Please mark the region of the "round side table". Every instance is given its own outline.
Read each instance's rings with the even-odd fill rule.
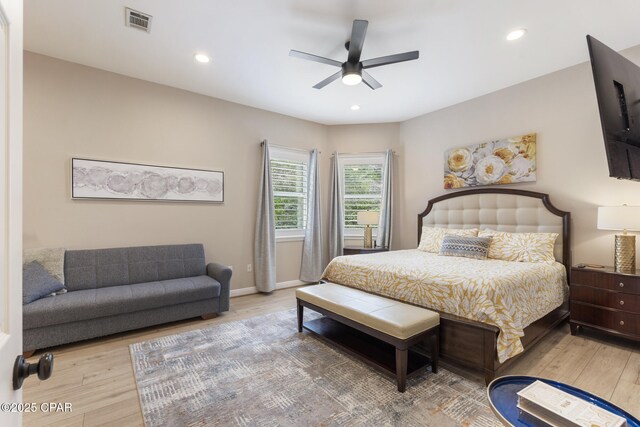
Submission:
[[[523,420],[519,419],[519,410],[517,407],[518,398],[517,393],[535,381],[539,380],[545,383],[561,390],[573,396],[580,398],[607,410],[627,420],[627,427],[640,427],[640,421],[627,412],[607,401],[599,397],[575,387],[551,380],[528,376],[514,376],[516,375],[497,378],[490,383],[487,389],[487,396],[491,407],[496,416],[505,426],[522,427],[538,427],[547,424],[533,424],[528,420]]]

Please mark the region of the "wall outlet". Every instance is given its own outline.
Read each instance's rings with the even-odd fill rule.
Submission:
[[[247,272],[252,272],[252,264],[247,264]]]

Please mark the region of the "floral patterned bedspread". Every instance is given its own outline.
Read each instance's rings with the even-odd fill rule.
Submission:
[[[323,273],[323,278],[331,282],[348,286],[477,321],[497,326],[500,330],[497,343],[499,361],[503,362],[524,351],[520,339],[524,335],[523,329],[561,305],[568,297],[568,290],[565,267],[558,262],[548,263],[514,262],[490,259],[482,260],[443,256],[418,250],[401,250],[381,253],[338,257],[333,259]]]

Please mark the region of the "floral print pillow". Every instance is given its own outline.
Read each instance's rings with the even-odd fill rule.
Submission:
[[[418,249],[426,252],[439,253],[444,239],[444,236],[448,234],[469,237],[476,237],[478,234],[478,228],[466,229],[455,229],[423,226],[421,238]]]
[[[530,262],[555,262],[554,245],[559,233],[516,233],[504,232],[488,229],[478,231],[478,237],[490,237],[492,238],[488,254],[488,258],[498,259],[507,261]]]

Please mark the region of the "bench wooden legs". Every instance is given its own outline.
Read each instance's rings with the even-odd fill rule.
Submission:
[[[440,337],[439,336],[439,326],[435,333],[431,337],[431,362],[432,372],[437,374],[438,370],[439,348]]]
[[[398,391],[402,393],[406,390],[407,378],[426,366],[426,356],[413,355],[420,358],[412,362],[412,372],[408,374],[409,362],[409,348],[427,339],[431,339],[431,364],[433,373],[437,373],[438,369],[439,343],[439,325],[434,326],[407,339],[400,339],[392,336],[308,302],[297,297],[297,326],[298,332],[302,332],[303,326],[303,311],[305,306],[319,313],[324,314],[324,318],[317,319],[306,324],[307,329],[336,344],[351,354],[364,360],[371,365],[391,374],[394,374],[393,363],[387,357],[392,355],[387,354],[384,361],[366,356],[361,350],[371,344],[363,344],[362,339],[357,340],[360,344],[350,345],[344,340],[345,332],[337,332],[331,338],[331,331],[336,329],[325,323],[315,323],[327,318],[340,324],[387,343],[395,348],[395,372]],[[392,348],[386,347],[386,351]],[[422,366],[414,366],[419,363]]]
[[[397,388],[399,392],[405,392],[407,379],[408,357],[408,349],[400,349],[397,346],[395,351],[396,357],[396,376]],[[439,328],[430,336],[431,344],[431,366],[433,374],[438,372],[439,346]]]
[[[298,299],[297,304],[297,318],[298,332],[302,332],[303,318],[303,311],[304,307],[300,302]]]
[[[397,388],[399,392],[405,392],[406,388],[407,375],[408,359],[408,349],[402,349],[396,348],[396,374]]]

